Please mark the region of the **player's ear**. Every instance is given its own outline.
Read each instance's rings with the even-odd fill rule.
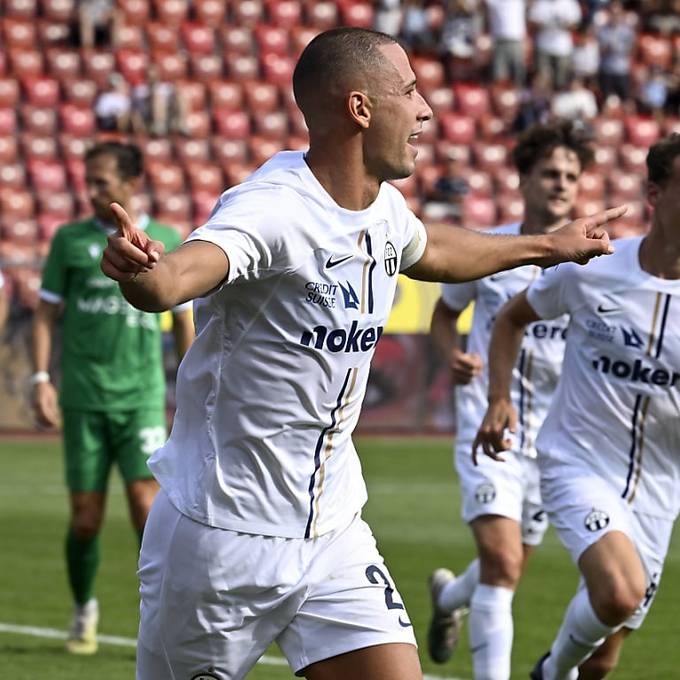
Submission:
[[[348,111],[352,121],[365,130],[370,126],[372,106],[370,99],[366,93],[359,91],[353,91],[349,93],[347,100]]]
[[[646,187],[646,197],[649,204],[653,207],[655,207],[659,199],[661,189],[657,183],[653,182],[647,182]]]

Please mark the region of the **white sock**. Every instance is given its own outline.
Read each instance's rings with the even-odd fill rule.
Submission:
[[[473,593],[479,582],[479,560],[477,558],[469,564],[465,572],[445,585],[440,592],[438,600],[438,606],[445,611],[451,612],[459,608],[469,606]]]
[[[513,634],[512,606],[514,591],[508,588],[483,584],[478,584],[471,599],[470,608],[469,636],[475,680],[508,680],[510,677]]]
[[[578,666],[589,657],[605,638],[615,631],[619,626],[611,627],[601,622],[590,604],[586,588],[580,588],[568,607],[561,627],[551,649],[550,655],[543,664],[543,675],[545,680],[573,680],[578,677]]]

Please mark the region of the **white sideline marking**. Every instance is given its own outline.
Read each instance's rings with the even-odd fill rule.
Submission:
[[[27,626],[4,623],[0,622],[0,633],[10,633],[44,638],[57,639],[67,639],[67,632],[56,629]],[[124,637],[98,634],[97,638],[100,643],[131,648],[136,648],[137,643],[136,639]],[[275,666],[288,666],[287,660],[281,658],[264,655],[258,661],[259,664]],[[446,677],[435,675],[424,675],[422,680],[466,680],[462,678],[450,677]]]

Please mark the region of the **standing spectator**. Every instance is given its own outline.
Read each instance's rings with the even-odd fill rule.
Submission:
[[[515,132],[521,132],[533,125],[546,123],[550,117],[551,99],[552,94],[548,77],[540,72],[533,74],[530,85],[520,92],[520,101],[518,111],[512,127]]]
[[[666,75],[658,65],[653,65],[648,68],[645,76],[640,84],[637,99],[638,107],[641,113],[657,116],[661,115],[665,107],[668,94],[668,79]]]
[[[600,66],[600,50],[598,41],[593,26],[588,26],[581,32],[576,35],[572,59],[572,71],[574,76],[583,80],[586,85],[591,88],[595,85]]]
[[[612,0],[606,12],[606,19],[607,23],[598,30],[597,37],[600,47],[601,58],[600,71],[600,86],[603,97],[607,97],[613,94],[618,96],[624,102],[630,98],[630,76],[631,60],[635,42],[635,31],[628,21],[622,3],[618,0]]]
[[[160,80],[158,70],[155,65],[150,65],[148,71],[148,81],[134,86],[132,93],[132,121],[133,129],[137,132],[144,132],[161,136],[171,133],[186,133],[186,103],[179,90],[173,83]]]
[[[402,33],[402,37],[407,44],[415,51],[430,52],[434,50],[436,43],[433,30],[428,12],[426,6],[426,0],[405,0],[403,14]]]
[[[114,0],[81,0],[77,3],[78,9],[78,29],[80,46],[86,48],[115,46],[118,24],[120,20]]]
[[[582,17],[579,3],[575,0],[535,0],[529,11],[529,20],[536,28],[536,66],[538,71],[549,77],[552,86],[556,89],[561,89],[567,84],[570,75],[573,44],[571,32],[579,23]]]
[[[400,32],[402,20],[402,13],[401,0],[374,0],[374,26],[375,30],[394,36],[397,36]]]
[[[133,309],[100,270],[99,261],[112,229],[111,201],[117,201],[132,211],[132,200],[142,172],[142,153],[132,145],[109,142],[93,147],[86,155],[86,180],[94,216],[62,227],[52,240],[33,326],[33,402],[39,424],[52,428],[63,421],[66,478],[70,494],[71,515],[66,541],[67,572],[75,607],[72,627],[65,647],[72,654],[93,654],[97,648],[98,603],[94,596],[94,584],[99,561],[99,535],[104,516],[107,487],[111,466],[117,464],[123,476],[132,523],[140,538],[158,486],[147,467],[147,459],[166,439],[165,388],[159,316]],[[193,338],[193,325],[186,304],[173,309],[176,350],[181,359]],[[56,323],[63,311],[63,325],[61,365],[60,416],[55,388],[48,373]],[[149,237],[163,241],[169,250],[179,245],[181,239],[173,229],[156,223],[146,215],[137,215]]]
[[[482,19],[479,9],[478,0],[448,0],[446,7],[446,13],[442,33],[442,50],[447,67],[449,80],[468,80],[476,77],[476,42],[482,28]]]
[[[427,198],[424,210],[429,219],[437,219],[451,221],[456,224],[460,224],[462,213],[462,203],[470,189],[468,181],[463,177],[464,165],[459,155],[451,153],[445,171],[435,182],[432,192]]]
[[[526,0],[485,0],[489,29],[493,42],[492,76],[494,81],[510,80],[518,87],[524,86],[526,75],[526,60],[525,51],[526,29]]]
[[[582,79],[574,77],[569,85],[563,90],[555,94],[552,99],[552,112],[553,116],[574,121],[579,121],[584,122],[596,117],[598,113],[598,108],[596,99],[594,93],[586,87]]]
[[[97,126],[100,130],[111,131],[128,132],[130,128],[131,101],[128,83],[120,73],[112,73],[108,78],[109,89],[100,93],[95,102],[94,110]]]

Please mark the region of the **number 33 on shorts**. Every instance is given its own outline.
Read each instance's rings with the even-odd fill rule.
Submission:
[[[400,602],[394,602],[394,588],[385,573],[376,565],[369,565],[366,569],[366,576],[370,583],[375,584],[383,583],[385,586],[384,592],[386,605],[388,610],[402,610],[404,614],[400,614],[398,619],[399,623],[402,627],[411,627],[412,625],[406,616],[404,605]]]

